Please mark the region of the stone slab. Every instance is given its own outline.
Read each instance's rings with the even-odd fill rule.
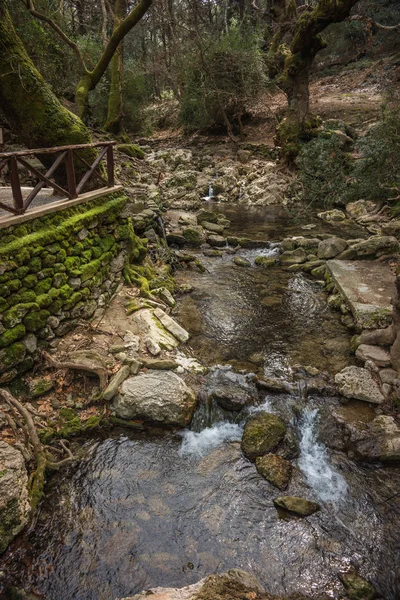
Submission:
[[[342,294],[347,302],[358,325],[363,329],[373,329],[387,327],[391,322],[391,313],[392,309],[391,298],[395,296],[395,289],[394,276],[388,265],[371,261],[353,261],[329,260],[326,264],[337,288]]]

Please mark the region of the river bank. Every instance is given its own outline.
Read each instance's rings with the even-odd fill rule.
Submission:
[[[146,296],[146,288],[122,288],[89,328],[83,325],[58,343],[56,357],[89,354],[115,375],[104,402],[99,405],[97,379],[74,379],[70,373],[59,388],[51,374],[41,378],[54,383],[38,400],[35,409],[47,414],[56,434],[66,421],[56,423],[61,410],[67,409],[72,432],[79,435],[89,414],[99,417],[100,432],[71,445],[82,461],[51,477],[35,527],[20,535],[1,559],[4,587],[24,588],[47,598],[111,599],[130,595],[155,586],[185,587],[214,572],[237,567],[252,571],[270,594],[286,595],[296,592],[315,598],[354,598],[341,581],[351,566],[385,598],[396,598],[398,576],[396,563],[399,475],[397,466],[382,466],[383,453],[363,446],[365,438],[384,437],[376,418],[391,419],[393,385],[383,393],[379,372],[389,367],[369,366],[371,375],[383,399],[377,404],[339,396],[335,375],[346,367],[363,364],[350,341],[358,326],[342,297],[336,313],[325,289],[337,296],[338,291],[326,275],[326,261],[368,241],[368,232],[344,215],[338,223],[306,211],[299,217],[295,210],[282,204],[282,189],[264,194],[258,206],[249,205],[245,192],[239,205],[223,202],[224,194],[241,194],[236,174],[246,162],[235,161],[218,179],[216,172],[203,174],[205,184],[200,190],[198,176],[192,177],[196,198],[181,179],[169,187],[170,174],[156,193],[170,208],[164,215],[166,231],[145,231],[156,272],[145,265],[139,275],[150,281],[152,293]],[[285,432],[267,452],[290,464],[291,476],[283,488],[285,495],[318,503],[320,510],[304,518],[273,506],[282,492],[260,473],[255,455],[249,461],[240,445],[247,422],[259,414],[274,415],[284,423]],[[175,272],[176,285],[153,249],[159,246],[164,232],[180,270]],[[377,245],[366,256],[391,261],[396,251],[396,238]],[[341,239],[335,256],[319,257],[321,242]],[[184,150],[156,158],[150,154],[152,169],[157,159],[179,167]],[[209,198],[210,186],[226,183],[219,198]],[[261,180],[271,168],[265,158],[258,167]],[[142,194],[151,196],[152,182]],[[110,431],[109,424],[125,425]],[[276,173],[267,182],[273,186]]]

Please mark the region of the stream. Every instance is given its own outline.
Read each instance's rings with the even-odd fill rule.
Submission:
[[[321,420],[330,408],[343,409],[350,419],[372,420],[375,412],[367,405],[354,401],[342,406],[338,398],[306,394],[300,380],[305,365],[333,374],[351,361],[349,346],[350,334],[326,304],[326,294],[318,282],[301,274],[289,273],[279,269],[245,268],[233,265],[233,254],[215,258],[199,257],[207,270],[204,274],[188,270],[177,274],[178,283],[191,283],[195,291],[180,297],[174,316],[192,334],[186,351],[215,372],[230,365],[237,371],[253,372],[290,381],[297,393],[259,394],[259,401],[239,412],[224,410],[209,402],[200,402],[190,430],[151,435],[116,429],[110,435],[86,441],[82,463],[50,477],[46,497],[35,523],[15,540],[0,562],[0,570],[6,572],[6,581],[48,600],[115,600],[155,586],[184,587],[209,574],[235,567],[253,572],[271,594],[305,593],[316,599],[343,598],[343,588],[337,574],[354,564],[361,575],[373,583],[384,600],[400,599],[399,549],[400,537],[400,469],[355,463],[344,454],[327,448],[319,435]],[[276,413],[287,422],[299,447],[291,482],[285,493],[318,501],[323,510],[306,519],[278,512],[271,501],[282,493],[264,480],[241,452],[240,439],[247,416],[260,410]],[[245,220],[241,218],[243,209],[223,209],[232,222],[232,232],[276,241],[300,231],[300,226],[313,221],[295,222],[282,210],[266,209],[249,212]],[[240,250],[238,254],[253,263],[255,256],[277,252],[273,245],[263,250]],[[321,229],[332,234],[333,225]]]

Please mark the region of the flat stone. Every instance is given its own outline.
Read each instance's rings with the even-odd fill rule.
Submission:
[[[372,360],[377,366],[382,367],[390,367],[391,365],[390,353],[382,347],[372,345],[362,344],[356,349],[356,357],[363,361]]]
[[[221,234],[222,234],[225,228],[224,226],[216,223],[212,223],[205,221],[202,222],[202,227],[206,230],[214,233]]]
[[[107,401],[111,400],[117,393],[119,388],[123,381],[129,377],[130,373],[130,366],[124,365],[119,370],[112,378],[103,394],[103,399]]]
[[[398,254],[400,247],[398,240],[394,237],[388,236],[373,236],[369,238],[356,243],[340,254],[339,258],[342,260],[367,259],[376,258],[385,255],[389,255]]]
[[[386,415],[380,415],[368,424],[365,434],[356,444],[356,453],[362,460],[380,461],[385,463],[400,462],[400,428],[395,421],[393,417]]]
[[[154,314],[161,323],[179,342],[184,343],[190,338],[189,333],[174,320],[168,315],[160,309],[155,309]]]
[[[369,370],[354,366],[345,367],[345,368],[335,375],[335,382],[338,387],[338,390],[340,394],[346,397],[360,400],[376,404],[381,404],[385,399],[378,384],[373,377]]]
[[[173,307],[177,304],[171,293],[167,288],[163,287],[152,290],[152,293],[160,298],[166,304],[171,307]]]
[[[159,370],[172,370],[176,369],[179,365],[175,360],[169,359],[146,358],[142,358],[142,363],[144,367],[148,369]]]
[[[170,351],[179,345],[178,340],[165,329],[160,322],[151,309],[143,309],[130,315],[130,318],[135,324],[139,330],[144,336],[146,338],[152,339],[160,348]]]
[[[196,406],[196,398],[194,393],[179,376],[170,371],[149,371],[148,373],[140,374],[135,377],[127,379],[123,382],[120,393],[114,400],[113,406],[117,417],[124,419],[142,419],[147,422],[156,423],[167,426],[177,426],[184,427],[189,424]]]
[[[392,322],[392,310],[391,299],[396,293],[393,275],[388,265],[369,261],[345,261],[336,259],[327,261],[327,266],[336,286],[347,302],[359,329],[374,329],[386,327]]]
[[[308,516],[320,510],[321,508],[319,504],[315,502],[302,498],[294,496],[281,496],[273,500],[275,506],[295,513],[301,516]]]

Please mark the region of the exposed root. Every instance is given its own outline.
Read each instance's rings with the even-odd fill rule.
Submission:
[[[99,379],[101,389],[103,389],[107,386],[108,382],[108,376],[111,374],[108,370],[102,367],[92,367],[85,364],[72,362],[60,362],[55,359],[49,354],[43,350],[42,354],[43,358],[52,366],[58,369],[67,369],[86,372],[97,375]]]
[[[28,462],[33,458],[36,464],[36,468],[31,474],[29,480],[29,490],[31,501],[31,507],[34,512],[43,494],[46,472],[47,469],[57,469],[77,459],[66,445],[65,440],[59,440],[63,453],[67,453],[67,457],[57,462],[50,452],[59,452],[58,449],[42,445],[37,432],[37,428],[33,420],[31,412],[8,391],[4,389],[0,389],[0,399],[4,401],[13,413],[13,417],[7,414],[7,419],[14,433],[17,440],[16,446],[22,453],[24,457]],[[25,439],[25,444],[21,443],[18,428],[23,431]]]

